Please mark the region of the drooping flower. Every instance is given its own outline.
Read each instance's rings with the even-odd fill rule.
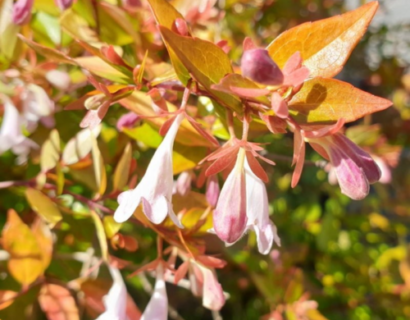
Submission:
[[[173,193],[177,193],[181,195],[181,196],[185,196],[191,189],[192,177],[192,173],[188,171],[183,171],[185,172],[182,172],[174,183]]]
[[[20,156],[20,160],[24,160],[28,153],[31,148],[36,148],[37,146],[34,142],[25,136],[22,132],[22,128],[24,125],[24,119],[12,102],[7,96],[3,95],[1,97],[4,102],[4,110],[3,121],[0,130],[0,154],[1,154],[11,149],[16,155]]]
[[[136,113],[132,112],[129,112],[121,116],[117,122],[116,126],[119,131],[122,131],[123,128],[133,128],[136,124],[141,118]]]
[[[156,281],[154,291],[148,304],[140,320],[167,320],[168,316],[168,302],[165,283],[164,278],[164,272],[163,267],[161,263],[159,263],[156,269]]]
[[[216,208],[213,214],[213,224],[215,233],[217,234],[219,238],[228,243],[234,243],[241,237],[246,227],[247,220],[246,211],[246,196],[245,173],[244,166],[245,152],[244,148],[240,148],[237,155],[237,159],[234,167],[230,173],[222,188]]]
[[[113,283],[108,293],[104,298],[105,312],[99,316],[96,320],[127,320],[127,291],[120,272],[119,270],[115,268],[110,266],[109,268],[113,281]]]
[[[21,99],[23,104],[23,112],[22,112],[27,130],[30,132],[34,131],[39,121],[45,126],[50,128],[54,126],[55,122],[52,116],[54,112],[55,108],[54,103],[49,97],[43,88],[39,86],[33,84],[29,84],[26,89],[21,95]]]
[[[181,228],[183,227],[173,211],[172,204],[173,178],[172,153],[174,141],[181,122],[185,118],[183,113],[177,115],[169,130],[161,144],[156,151],[149,165],[143,178],[134,190],[127,191],[120,194],[118,198],[119,206],[115,212],[114,217],[117,222],[124,222],[131,216],[141,203],[143,210],[149,220],[156,224],[161,224],[168,214],[175,224]]]
[[[354,200],[360,200],[367,196],[369,192],[369,184],[379,181],[381,174],[379,167],[367,152],[360,148],[341,133],[336,134],[308,140],[312,147],[331,162],[342,192]]]
[[[218,180],[217,175],[212,175],[208,177],[206,185],[206,198],[209,204],[213,207],[215,207],[217,203],[219,197],[220,191],[219,183]]]
[[[246,194],[247,208],[246,213],[248,220],[246,230],[254,230],[256,234],[257,238],[258,249],[261,254],[268,254],[274,242],[280,247],[280,239],[277,234],[277,228],[269,218],[269,204],[265,183],[253,173],[246,159],[245,161],[246,189]]]
[[[73,0],[55,0],[56,5],[58,6],[61,11],[63,11],[71,7],[73,2]]]

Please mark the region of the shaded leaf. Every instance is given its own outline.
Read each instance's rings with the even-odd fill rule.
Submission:
[[[128,143],[124,149],[123,153],[118,163],[114,173],[113,184],[113,189],[116,190],[122,190],[126,185],[128,181],[131,162],[132,156],[132,148],[130,143]]]
[[[229,94],[215,90],[211,88],[213,84],[217,84],[226,74],[233,72],[231,64],[229,59],[225,52],[219,47],[211,42],[196,38],[181,36],[164,27],[160,26],[160,30],[164,38],[194,78],[208,90],[212,93],[216,100],[237,112],[242,114],[242,109],[238,98]]]
[[[44,284],[41,289],[38,298],[39,303],[41,308],[47,316],[48,320],[80,320],[79,312],[74,299],[70,293],[67,289],[59,285],[53,284]]]
[[[39,247],[41,251],[42,258],[42,262],[45,270],[49,265],[52,258],[53,247],[53,243],[52,234],[49,227],[41,219],[37,219],[32,226],[32,232],[37,241]]]
[[[314,22],[307,22],[291,29],[283,33],[274,40],[267,48],[272,59],[282,68],[291,56],[298,51],[302,54],[303,64],[309,69],[311,77],[319,76],[326,77],[332,77],[340,72],[353,49],[364,34],[368,26],[378,7],[378,1],[373,1],[345,14]]]
[[[53,227],[53,226],[63,218],[56,204],[52,201],[43,193],[37,189],[27,188],[25,193],[27,200],[34,211],[38,214]]]
[[[93,163],[94,173],[96,181],[96,185],[100,187],[98,192],[101,196],[105,192],[107,184],[107,178],[103,159],[100,151],[98,145],[96,138],[92,135],[92,153]]]
[[[383,110],[392,105],[390,101],[370,94],[360,90],[347,83],[335,79],[317,78],[305,82],[301,90],[293,97],[289,103],[289,110],[299,124],[326,123],[335,122],[341,118],[348,122],[354,121],[362,117],[367,114]]]
[[[102,257],[104,261],[108,261],[108,248],[106,236],[103,223],[102,222],[99,216],[95,211],[91,210],[91,216],[94,222],[97,236],[100,246]]]

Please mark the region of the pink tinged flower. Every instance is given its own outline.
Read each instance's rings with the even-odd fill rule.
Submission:
[[[206,198],[209,204],[213,207],[215,207],[217,203],[219,197],[220,191],[219,183],[218,180],[217,175],[212,175],[207,179],[206,190]]]
[[[271,58],[267,50],[258,48],[256,49],[246,50],[243,54],[241,61],[241,67],[242,75],[250,79],[262,84],[269,85],[280,85],[283,81],[283,74],[277,65]]]
[[[61,11],[63,11],[71,7],[73,2],[72,0],[55,0],[56,5],[58,6]]]
[[[139,205],[142,204],[143,210],[148,219],[155,224],[161,224],[168,214],[177,227],[184,228],[175,214],[172,207],[173,177],[172,153],[174,141],[180,125],[184,117],[183,113],[176,116],[176,117],[164,139],[156,151],[148,167],[144,176],[135,189],[124,192],[118,196],[119,206],[114,215],[114,219],[118,222],[123,222],[130,218]]]
[[[181,196],[185,196],[191,189],[192,175],[189,171],[185,171],[181,173],[174,184],[174,189],[173,193],[177,193],[181,195]]]
[[[369,184],[377,182],[380,178],[381,174],[378,166],[368,153],[361,149],[340,132],[333,135],[316,139],[310,139],[309,141],[316,150],[321,153],[326,152],[333,167],[342,192],[354,200],[359,200],[364,198],[369,192]]]
[[[33,131],[36,127],[38,122],[41,121],[45,126],[49,127],[53,127],[55,123],[52,116],[55,110],[55,106],[53,101],[49,97],[43,88],[39,86],[32,84],[27,85],[27,89],[22,96],[23,104],[23,116],[25,120],[25,124],[29,132]]]
[[[127,293],[126,288],[119,270],[113,267],[109,267],[113,283],[108,293],[104,298],[105,312],[99,316],[96,320],[127,320]]]
[[[214,270],[213,270],[200,266],[203,278],[203,289],[202,293],[203,299],[203,303],[202,301],[203,306],[211,310],[215,310],[217,311],[221,309],[225,303],[225,297],[221,285],[218,281]]]
[[[156,267],[156,281],[154,291],[148,304],[140,320],[168,320],[168,302],[164,277],[163,267],[161,263]]]
[[[17,109],[9,98],[3,95],[2,98],[4,102],[4,111],[2,124],[0,130],[0,154],[1,154],[11,149],[15,154],[20,156],[24,158],[29,152],[31,148],[37,148],[37,145],[31,140],[23,135],[22,131],[22,127],[24,124],[24,118],[19,113]]]
[[[224,184],[220,194],[218,202],[213,214],[213,222],[214,230],[220,239],[227,243],[234,243],[242,236],[246,227],[247,220],[246,213],[246,196],[245,173],[244,167],[245,151],[244,149],[240,148],[238,152],[237,159],[234,167]]]
[[[34,0],[18,0],[13,6],[12,18],[14,23],[17,25],[21,25],[25,24],[29,21]]]
[[[129,112],[121,116],[117,122],[116,126],[119,131],[122,131],[123,128],[133,128],[140,119],[140,118],[136,113],[132,112]]]
[[[373,155],[374,160],[377,164],[381,172],[381,176],[379,182],[384,184],[388,184],[391,183],[392,179],[392,170],[388,165],[385,160],[377,156],[375,156]]]
[[[51,70],[47,72],[45,76],[48,82],[52,84],[55,87],[59,89],[64,91],[68,89],[70,85],[71,81],[71,79],[68,73],[58,70]]]
[[[278,236],[276,227],[269,218],[269,205],[266,187],[263,181],[256,176],[252,171],[246,159],[245,161],[246,187],[247,217],[248,219],[246,230],[253,229],[255,232],[257,237],[258,249],[261,254],[269,254],[274,241],[280,247],[280,239]]]

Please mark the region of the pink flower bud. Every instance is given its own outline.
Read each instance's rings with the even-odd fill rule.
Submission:
[[[34,0],[19,0],[14,4],[13,8],[12,17],[14,23],[18,25],[22,25],[27,23],[29,21]]]
[[[277,65],[271,58],[267,50],[263,49],[252,49],[244,52],[241,61],[241,65],[242,75],[250,79],[262,84],[269,85],[278,85],[282,83],[284,78],[282,72]]]
[[[213,207],[215,207],[217,203],[220,191],[219,183],[218,180],[217,175],[212,175],[207,179],[206,192],[206,198],[209,204]]]
[[[137,114],[133,112],[129,112],[121,116],[119,120],[117,122],[116,126],[119,131],[122,131],[123,128],[133,128],[135,125],[140,119],[140,118]]]
[[[73,0],[55,0],[56,5],[58,6],[61,11],[63,11],[71,7],[73,2]]]

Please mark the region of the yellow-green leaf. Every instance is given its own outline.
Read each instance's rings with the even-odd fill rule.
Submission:
[[[47,196],[37,189],[27,188],[25,193],[27,200],[34,211],[42,217],[45,221],[49,223],[51,227],[52,227],[63,218],[56,204],[50,200]]]
[[[166,27],[171,29],[173,24],[175,20],[179,18],[184,19],[182,15],[168,2],[165,0],[148,0],[152,11],[158,24]],[[174,67],[176,73],[178,77],[183,84],[187,84],[190,77],[189,73],[186,67],[174,51],[172,45],[168,44],[167,39],[163,37],[168,50],[171,61]]]
[[[113,216],[105,216],[103,219],[103,223],[106,235],[109,239],[113,237],[116,233],[117,234],[120,229],[122,225],[121,223],[117,223],[114,219]]]

